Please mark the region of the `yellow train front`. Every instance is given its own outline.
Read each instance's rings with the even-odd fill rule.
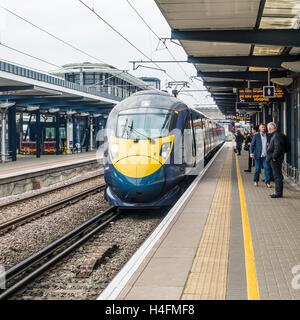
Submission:
[[[173,205],[181,191],[181,183],[188,173],[193,174],[202,170],[206,156],[223,140],[221,131],[210,128],[211,133],[220,138],[215,141],[208,141],[205,137],[205,118],[202,114],[187,107],[184,103],[165,92],[157,91],[141,91],[122,101],[111,111],[107,123],[105,140],[104,161],[105,168],[104,173],[106,184],[106,197],[111,205],[122,207],[157,207]]]

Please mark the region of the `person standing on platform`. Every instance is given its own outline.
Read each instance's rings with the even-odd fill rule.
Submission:
[[[243,171],[247,172],[251,172],[252,170],[253,163],[253,159],[250,155],[250,148],[253,136],[258,132],[258,126],[254,126],[250,132],[247,136],[245,142],[244,150],[249,152],[248,163],[248,169]]]
[[[277,125],[273,122],[268,123],[268,130],[271,135],[270,143],[267,150],[267,160],[270,164],[273,173],[275,184],[275,193],[270,195],[271,198],[281,198],[283,195],[283,182],[282,165],[284,158],[284,153],[290,151],[290,144],[286,136],[278,132],[277,131]]]
[[[237,130],[237,132],[235,136],[236,142],[236,148],[239,156],[240,155],[241,155],[242,144],[244,139],[243,135],[241,134],[240,130]]]
[[[260,124],[259,128],[259,132],[254,135],[250,146],[250,155],[254,160],[255,165],[254,180],[254,187],[258,187],[259,178],[261,171],[262,165],[264,168],[264,176],[265,184],[267,188],[271,188],[270,181],[269,169],[269,165],[266,159],[267,153],[267,142],[268,140],[266,130],[266,125],[264,124]]]

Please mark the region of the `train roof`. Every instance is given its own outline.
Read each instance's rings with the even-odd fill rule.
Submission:
[[[147,101],[151,102],[153,106],[158,107],[175,110],[179,111],[183,109],[189,109],[193,112],[213,122],[217,122],[216,121],[208,117],[201,112],[193,108],[189,107],[183,102],[169,93],[165,91],[157,90],[143,90],[137,92],[133,94],[128,98],[124,100],[117,105],[118,109],[138,107],[152,107]],[[145,97],[145,99],[142,98]]]
[[[178,111],[183,109],[188,108],[186,104],[173,96],[167,92],[158,90],[144,90],[136,92],[129,97],[120,102],[116,107],[118,109],[130,108],[139,107],[156,107],[167,109],[176,110]]]
[[[131,97],[137,96],[148,95],[157,95],[164,96],[173,97],[172,95],[165,91],[157,90],[143,90],[139,91],[131,95]]]

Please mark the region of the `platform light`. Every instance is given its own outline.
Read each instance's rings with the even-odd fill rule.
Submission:
[[[293,82],[293,78],[281,77],[283,78],[272,78],[271,81],[272,82],[281,86],[288,86],[292,84]]]
[[[29,106],[28,104],[27,109],[27,111],[31,111],[29,112],[38,110],[41,108],[38,106]]]
[[[77,112],[73,110],[70,110],[65,113],[68,115],[73,115],[77,113]]]
[[[49,108],[49,113],[55,113],[60,111],[60,108]]]
[[[0,105],[0,109],[7,109],[15,105],[17,103],[13,101],[8,102],[8,101],[6,102],[1,102]]]
[[[86,112],[82,112],[81,114],[80,112],[80,116],[89,116],[90,114]]]
[[[291,71],[296,72],[300,72],[300,60],[293,62],[284,62],[280,65],[284,68]]]
[[[22,107],[18,107],[17,110],[20,111],[26,111],[26,108]]]
[[[101,114],[94,114],[93,116],[94,118],[101,117],[103,115]]]

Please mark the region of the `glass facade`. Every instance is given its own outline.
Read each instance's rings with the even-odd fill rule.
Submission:
[[[84,85],[105,93],[122,98],[127,98],[132,94],[143,89],[131,83],[120,78],[116,75],[110,73],[100,72],[90,72],[85,70],[83,71],[65,73],[65,80],[67,81],[76,83],[80,85]]]

